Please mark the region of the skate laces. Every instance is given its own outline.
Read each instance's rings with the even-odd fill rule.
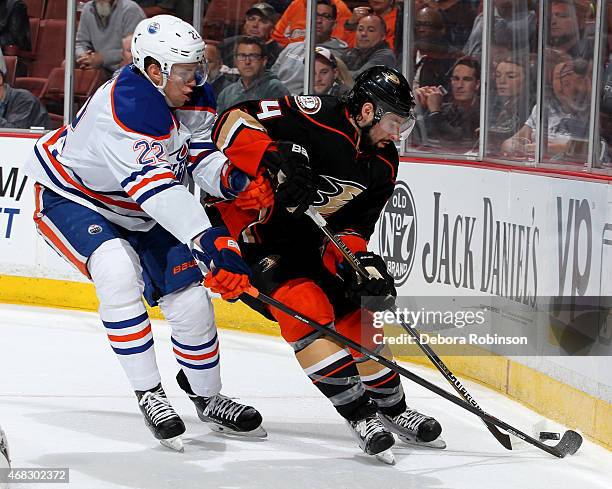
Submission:
[[[215,416],[224,419],[228,419],[231,421],[236,421],[237,419],[248,406],[240,404],[221,394],[218,394],[210,398],[205,409],[205,414]]]
[[[369,438],[374,434],[378,432],[382,432],[386,431],[376,416],[372,416],[355,422],[351,422],[355,430],[360,436],[362,438],[367,440]]]
[[[397,424],[403,428],[416,432],[418,427],[421,423],[423,421],[429,418],[428,416],[422,414],[415,410],[410,410],[410,409],[390,419]]]
[[[178,416],[167,399],[163,390],[160,389],[155,391],[147,391],[142,397],[138,403],[143,406],[147,414],[155,426],[169,419]]]

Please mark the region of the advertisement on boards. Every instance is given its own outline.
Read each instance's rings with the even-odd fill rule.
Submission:
[[[488,324],[495,333],[522,334],[529,336],[532,348],[511,350],[492,347],[491,351],[512,355],[548,354],[591,355],[608,355],[612,353],[608,312],[612,306],[612,288],[604,278],[612,271],[612,221],[608,206],[609,185],[598,183],[548,177],[525,173],[498,171],[462,166],[424,164],[402,164],[397,185],[382,214],[370,244],[385,260],[388,272],[394,277],[400,303],[404,300],[414,309],[422,311],[448,309],[450,304],[470,304],[473,311],[486,310]]]

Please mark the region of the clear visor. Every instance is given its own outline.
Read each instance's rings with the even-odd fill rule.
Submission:
[[[390,112],[385,112],[379,122],[381,129],[388,133],[399,137],[402,141],[407,139],[415,126],[416,118],[412,112],[407,118]]]
[[[202,86],[206,81],[208,73],[208,67],[206,62],[203,61],[198,63],[178,64],[174,64],[171,69],[169,77],[172,80],[176,82],[181,82],[186,85],[193,84],[195,81],[195,86]]]

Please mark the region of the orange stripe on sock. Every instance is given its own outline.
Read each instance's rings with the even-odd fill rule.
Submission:
[[[115,342],[125,342],[140,339],[148,335],[151,331],[151,326],[149,323],[146,328],[139,332],[126,335],[108,335],[109,340]]]
[[[218,345],[219,347],[218,343],[217,345],[214,350],[214,351],[207,353],[199,355],[192,355],[184,353],[175,348],[173,348],[174,353],[179,356],[186,359],[193,360],[204,360],[215,356],[218,352]]]
[[[393,379],[398,375],[396,371],[392,376],[387,379],[382,381],[378,383],[373,385],[365,384],[366,388],[371,387],[369,388],[373,388],[383,385]]]
[[[317,383],[323,379],[328,377],[349,366],[354,363],[355,363],[354,359],[353,359],[344,365],[343,365],[323,376],[319,379],[313,381],[313,385]]]

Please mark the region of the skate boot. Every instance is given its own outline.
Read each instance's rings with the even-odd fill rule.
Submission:
[[[446,443],[439,437],[442,430],[441,426],[438,421],[431,417],[422,414],[415,410],[408,408],[405,412],[392,417],[379,412],[378,416],[383,425],[389,430],[397,435],[400,440],[408,444],[442,449],[446,447]]]
[[[355,438],[358,442],[359,446],[366,454],[375,456],[376,458],[385,463],[391,465],[395,465],[395,459],[393,453],[390,449],[395,443],[393,435],[387,431],[378,418],[376,414],[372,414],[363,419],[355,421],[345,420]]]
[[[170,404],[160,383],[159,384],[155,388],[145,391],[135,391],[139,404],[140,409],[144,416],[145,422],[155,437],[159,440],[162,445],[174,450],[182,452],[184,451],[183,443],[180,435],[184,433],[186,429],[184,423],[174,410]]]
[[[220,394],[210,397],[197,396],[192,390],[186,376],[181,369],[177,375],[177,380],[180,386],[187,394],[196,407],[196,411],[199,419],[208,424],[211,430],[222,433],[241,436],[266,438],[267,433],[261,425],[262,421],[262,416],[255,408],[238,403],[227,397]]]

